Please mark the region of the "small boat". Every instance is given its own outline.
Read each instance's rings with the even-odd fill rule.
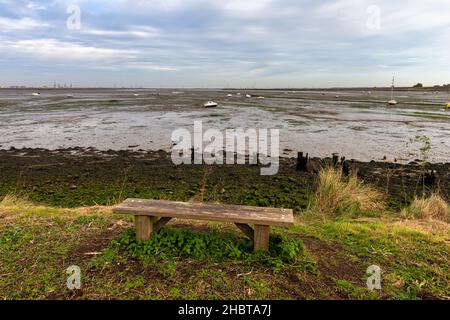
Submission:
[[[247,99],[248,98],[249,98],[253,97],[249,94],[246,94]]]
[[[227,94],[227,97],[232,97],[234,95],[231,94]]]
[[[218,105],[219,104],[213,101],[209,101],[203,105],[205,106],[203,107],[208,108],[217,107]]]
[[[391,105],[396,105],[399,103],[397,101],[393,99],[393,100],[388,101],[388,104]]]
[[[38,92],[33,92],[32,95],[35,96],[40,96],[40,93]]]
[[[135,92],[134,96],[137,97],[140,95],[136,93]]]
[[[388,101],[388,105],[397,105],[397,101],[394,98],[394,92],[395,82],[395,78],[394,76],[392,81],[391,96],[391,100]]]
[[[74,96],[70,94],[66,95],[66,98],[73,98]]]

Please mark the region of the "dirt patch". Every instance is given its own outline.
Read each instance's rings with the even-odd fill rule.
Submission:
[[[304,243],[307,250],[314,258],[318,265],[318,270],[320,273],[339,278],[349,279],[354,277],[355,273],[355,265],[344,258],[338,259],[345,250],[342,246],[334,243],[332,244],[310,236],[298,236]],[[331,257],[336,260],[330,260]]]
[[[85,261],[90,259],[98,253],[99,253],[108,246],[111,241],[119,236],[123,231],[130,226],[125,225],[121,225],[115,224],[113,226],[102,231],[98,233],[94,233],[88,237],[83,239],[80,244],[71,250],[68,255],[72,261],[77,262]]]
[[[309,278],[313,283],[318,282],[317,286],[324,288],[332,288],[336,286],[336,280],[346,280],[359,287],[364,287],[365,283],[361,280],[365,274],[367,266],[363,265],[361,261],[355,260],[350,261],[348,257],[349,252],[339,244],[326,242],[310,236],[302,235],[298,237],[304,242],[306,250],[313,256],[317,264],[318,277],[320,281],[316,278]],[[343,296],[336,292],[334,297],[338,299],[345,299],[349,297]]]

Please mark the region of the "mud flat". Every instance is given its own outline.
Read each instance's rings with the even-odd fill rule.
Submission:
[[[98,204],[106,205],[115,203],[127,197],[157,198],[186,201],[203,201],[293,208],[298,214],[308,206],[310,196],[314,191],[318,169],[331,163],[330,158],[314,158],[309,161],[307,172],[296,171],[296,158],[282,158],[279,173],[274,176],[260,176],[259,167],[248,165],[212,166],[200,165],[173,165],[169,153],[163,150],[155,151],[100,151],[93,148],[77,147],[53,150],[28,148],[0,150],[0,196],[10,193],[24,195],[37,202],[56,206],[73,207]],[[406,165],[386,162],[368,162],[348,161],[349,168],[357,170],[358,174],[365,182],[373,184],[386,193],[390,207],[396,209],[408,203],[414,196],[438,190],[445,198],[450,199],[450,163],[436,163],[427,165],[427,169],[435,171],[436,178],[434,183],[424,186],[422,182],[422,165],[415,162]]]
[[[40,97],[33,97],[31,90],[0,89],[0,148],[39,148],[54,149],[77,147],[93,147],[100,150],[123,150],[127,149],[164,150],[169,151],[172,145],[171,134],[175,129],[184,128],[193,131],[194,121],[202,121],[205,130],[211,128],[223,131],[230,128],[280,129],[280,148],[291,152],[285,152],[284,156],[295,156],[295,151],[304,151],[315,157],[325,157],[334,152],[362,161],[403,159],[407,162],[417,159],[419,146],[405,147],[408,141],[418,135],[429,136],[431,143],[429,162],[447,162],[450,157],[450,113],[442,109],[450,100],[450,92],[431,93],[424,91],[398,90],[395,97],[400,103],[394,107],[388,107],[386,102],[390,97],[390,91],[364,89],[342,90],[171,90],[129,90],[97,89],[43,90]],[[206,109],[202,107],[205,102],[211,100],[218,102],[219,108]]]

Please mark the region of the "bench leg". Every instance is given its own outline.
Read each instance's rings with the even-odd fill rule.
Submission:
[[[153,231],[153,217],[147,216],[140,216],[136,215],[135,218],[136,235],[136,239],[141,241],[149,240],[151,235]]]
[[[254,251],[268,251],[269,247],[270,226],[259,225],[255,225],[254,228]]]
[[[154,223],[153,227],[153,231],[156,232],[157,232],[169,222],[172,218],[168,217],[162,217],[164,218],[160,218],[157,222]]]
[[[253,228],[252,228],[247,224],[235,223],[235,225],[250,239],[253,243],[254,239],[254,232]]]

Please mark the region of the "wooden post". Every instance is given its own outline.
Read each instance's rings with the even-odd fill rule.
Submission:
[[[152,232],[153,232],[153,217],[147,216],[143,216],[135,215],[136,238],[138,241],[142,241],[149,240]]]
[[[268,251],[269,249],[269,244],[270,226],[264,225],[255,225],[254,228],[254,251]]]
[[[350,174],[350,170],[348,162],[346,160],[345,156],[342,156],[340,162],[341,160],[342,173],[343,171],[344,176],[348,177]]]
[[[307,165],[309,154],[306,154],[306,157],[303,156],[303,152],[298,152],[297,165],[296,170],[299,171],[307,171]]]
[[[337,153],[333,153],[332,156],[332,162],[334,167],[337,167],[339,162],[339,154]]]
[[[424,178],[423,180],[425,185],[429,187],[431,187],[435,185],[436,181],[436,173],[438,173],[434,170],[427,170],[427,172],[425,172]]]

